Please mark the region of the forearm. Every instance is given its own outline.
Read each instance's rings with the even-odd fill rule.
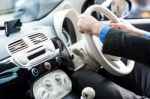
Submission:
[[[138,35],[136,36],[144,37],[145,34],[149,34],[147,31],[141,30],[137,28],[133,31],[135,33],[132,33]]]
[[[144,64],[150,64],[150,40],[142,37],[131,35],[125,32],[120,31],[115,29],[110,29],[107,34],[105,38],[105,39],[103,47],[103,53],[112,55],[117,56],[123,57],[125,58],[134,60],[140,62]]]

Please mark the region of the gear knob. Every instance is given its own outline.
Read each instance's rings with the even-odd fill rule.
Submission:
[[[95,95],[95,93],[94,89],[90,87],[87,87],[82,90],[82,94],[81,99],[94,99]]]

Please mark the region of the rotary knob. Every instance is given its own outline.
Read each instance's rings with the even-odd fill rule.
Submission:
[[[44,83],[45,88],[49,90],[50,91],[54,90],[53,89],[53,84],[52,83],[49,79],[45,79],[47,80],[44,80],[43,85]]]
[[[62,85],[66,88],[64,89],[70,90],[72,86],[70,79],[67,77],[65,78],[64,79],[64,85]]]
[[[41,97],[41,99],[51,99],[50,94],[46,91],[44,91],[40,94],[42,94]]]
[[[40,88],[38,92],[39,97],[37,98],[40,99],[52,99],[52,97],[48,91],[43,88]]]
[[[55,74],[55,79],[58,85],[62,85],[62,83],[61,76],[57,74]]]

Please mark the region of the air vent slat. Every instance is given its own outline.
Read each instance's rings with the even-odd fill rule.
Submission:
[[[28,47],[23,47],[25,48],[21,48],[17,50],[13,50],[12,53],[13,54],[22,50]]]
[[[16,51],[22,49],[23,48],[27,48],[27,46],[25,45],[23,46],[21,46],[21,47],[17,49],[13,48],[9,50],[11,51],[15,51],[16,49]]]
[[[15,45],[11,46],[9,46],[10,49],[14,49],[14,47]],[[19,45],[26,46],[26,44],[21,43],[23,44],[19,43],[21,44]]]
[[[11,43],[10,47],[11,46],[13,46],[17,44],[24,44],[24,42],[23,41],[19,41],[17,42]]]
[[[21,40],[18,40],[8,45],[8,47],[9,51],[13,54],[22,50],[28,48],[28,47],[24,40],[23,39],[19,39]]]
[[[29,36],[29,38],[34,44],[34,45],[45,41],[49,39],[45,36],[45,35],[41,33],[39,33]]]

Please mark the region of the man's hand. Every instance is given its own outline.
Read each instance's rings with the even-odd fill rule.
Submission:
[[[79,32],[83,33],[87,33],[93,35],[97,35],[98,36],[100,31],[103,26],[103,24],[102,24],[93,17],[89,15],[85,15],[83,14],[79,16],[78,24],[78,28]]]

